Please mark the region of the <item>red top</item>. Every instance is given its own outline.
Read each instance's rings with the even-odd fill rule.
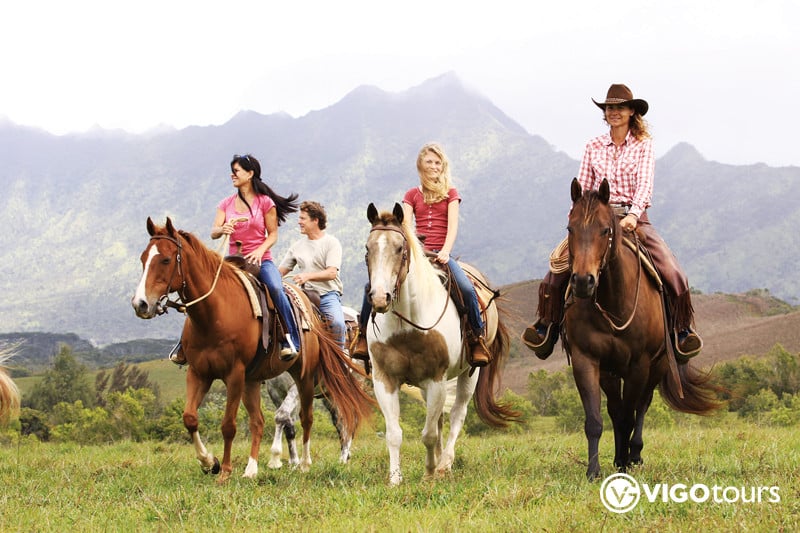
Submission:
[[[403,199],[404,203],[412,207],[416,225],[416,235],[425,235],[424,247],[428,250],[441,250],[446,240],[448,225],[448,207],[451,202],[462,200],[455,188],[449,188],[447,199],[431,204],[426,204],[422,193],[418,186],[407,191]]]

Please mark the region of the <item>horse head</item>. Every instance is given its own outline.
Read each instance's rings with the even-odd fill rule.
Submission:
[[[379,213],[374,204],[370,203],[367,212],[367,217],[372,226],[366,245],[366,261],[370,285],[368,296],[375,312],[384,313],[390,308],[399,288],[408,272],[409,238],[403,225],[404,212],[401,206],[396,202],[391,213],[387,212]]]
[[[166,225],[162,227],[155,225],[149,216],[146,225],[150,240],[140,257],[143,268],[143,272],[131,302],[137,316],[146,319],[152,318],[166,312],[164,304],[169,294],[176,291],[180,292],[185,284],[181,262],[181,256],[182,246],[180,238],[180,232],[176,230],[170,218],[166,218]]]
[[[608,263],[614,242],[614,237],[619,228],[617,218],[609,205],[610,190],[608,182],[604,179],[597,191],[583,191],[576,177],[571,184],[572,209],[569,215],[568,232],[568,243],[571,272],[570,285],[574,296],[578,298],[588,298],[594,296],[601,273]]]

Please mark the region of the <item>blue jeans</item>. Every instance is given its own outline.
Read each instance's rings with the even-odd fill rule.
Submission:
[[[320,296],[320,304],[319,308],[321,313],[326,317],[328,325],[332,333],[334,338],[341,348],[345,349],[346,329],[345,322],[341,302],[341,297],[337,291],[332,291]]]
[[[259,278],[266,286],[269,292],[271,298],[279,314],[286,324],[289,330],[287,333],[291,336],[292,343],[298,351],[300,348],[300,340],[298,330],[288,298],[283,290],[282,279],[279,271],[272,261],[268,260],[261,263]]]
[[[468,320],[473,332],[477,336],[482,336],[484,325],[481,315],[476,292],[473,285],[463,270],[454,258],[450,258],[448,262],[448,266],[453,276],[454,281],[458,287],[461,293],[467,309]],[[368,294],[370,285],[368,283],[365,288],[360,317],[360,325],[361,331],[366,331],[369,317],[372,311],[372,307]]]
[[[467,309],[468,320],[475,336],[482,336],[484,325],[481,315],[476,292],[474,286],[456,260],[451,257],[448,262],[448,266],[459,289]]]

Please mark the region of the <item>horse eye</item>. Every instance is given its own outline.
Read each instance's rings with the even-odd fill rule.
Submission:
[[[606,236],[610,234],[611,230],[611,229],[607,227],[608,228],[604,228],[601,232],[601,236]]]
[[[162,259],[161,263],[164,265],[168,265],[171,261],[171,258],[167,257],[167,258]]]
[[[573,232],[573,228],[569,226],[566,229],[568,233],[572,233]]]

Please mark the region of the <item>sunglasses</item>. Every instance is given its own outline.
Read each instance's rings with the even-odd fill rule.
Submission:
[[[249,154],[240,155],[238,154],[234,154],[233,159],[236,160],[244,159],[247,160],[248,163],[250,163],[250,159]]]

